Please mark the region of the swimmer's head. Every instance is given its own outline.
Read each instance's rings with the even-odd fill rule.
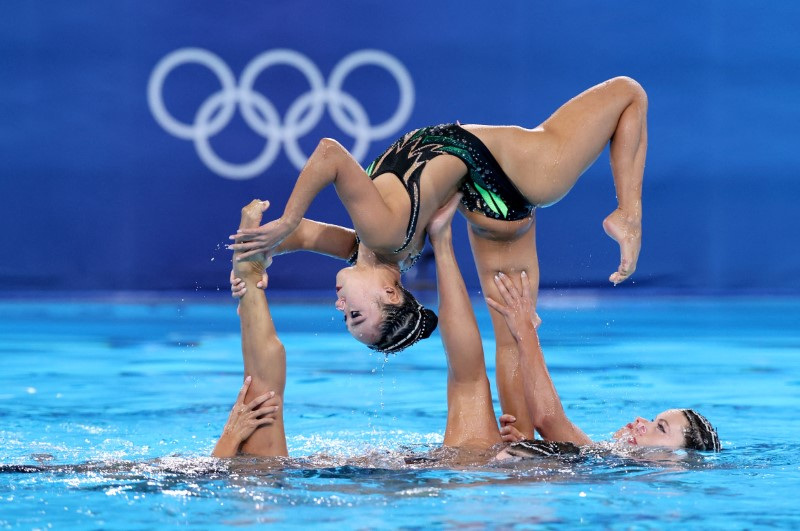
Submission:
[[[419,340],[430,336],[437,324],[437,318],[433,312],[421,306],[413,296],[399,284],[399,271],[395,268],[381,265],[373,266],[356,265],[339,271],[336,281],[337,296],[336,309],[343,312],[346,326],[351,335],[374,350],[385,352],[398,352]]]
[[[716,430],[704,416],[691,409],[682,409],[681,411],[684,415],[689,425],[684,433],[685,437],[685,448],[703,451],[712,451],[717,452],[721,451],[721,444]]]
[[[376,341],[368,345],[371,349],[385,353],[397,353],[412,345],[418,341],[429,337],[435,329],[438,323],[438,318],[433,311],[422,306],[410,292],[398,284],[397,287],[403,295],[403,300],[398,304],[384,304],[382,308],[383,318],[380,328],[380,336]]]
[[[672,409],[661,413],[651,421],[638,416],[634,421],[621,428],[614,434],[614,438],[632,445],[647,447],[661,447],[674,449],[685,448],[706,451],[720,451],[721,447],[716,431],[704,417],[692,410],[686,409]]]

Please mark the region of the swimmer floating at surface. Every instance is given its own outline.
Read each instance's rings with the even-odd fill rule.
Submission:
[[[494,279],[503,303],[487,297],[487,303],[504,317],[511,334],[515,339],[520,358],[519,366],[523,381],[524,397],[535,430],[546,440],[584,445],[593,443],[586,434],[571,422],[565,413],[546,366],[536,330],[530,320],[529,279],[522,271],[518,287],[506,274],[500,273]],[[687,448],[705,451],[721,451],[721,445],[716,431],[704,416],[690,409],[670,409],[659,414],[651,421],[639,417],[621,428],[613,435],[616,440],[635,446],[672,448]],[[515,419],[514,415],[503,415],[500,420],[505,441],[520,441],[526,437],[514,427]],[[525,443],[513,445],[504,452],[508,455],[525,455]]]
[[[512,456],[551,453],[559,447],[519,441],[525,436],[514,426],[516,419],[509,415],[501,417],[501,430],[497,429],[479,330],[452,246],[451,222],[459,197],[455,197],[431,219],[427,228],[436,258],[441,334],[448,363],[447,392],[448,409],[443,446],[475,450],[490,450],[503,441],[516,442],[496,455],[500,459]],[[285,381],[285,353],[272,323],[264,292],[254,287],[266,281],[262,267],[269,257],[261,255],[251,262],[235,262],[232,283],[233,295],[241,298],[242,343],[247,379],[213,455],[220,457],[230,457],[241,451],[256,455],[286,455],[282,410]],[[503,317],[511,333],[519,342],[520,366],[525,384],[525,398],[534,414],[531,422],[546,441],[563,441],[580,445],[592,443],[587,436],[567,419],[546,368],[531,317],[532,311],[525,284],[529,281],[525,274],[520,292],[507,276],[498,277],[496,285],[504,303],[489,302]],[[704,418],[692,412],[685,422],[670,412],[690,410],[670,410],[656,419],[664,428],[637,419],[637,433],[630,434],[631,428],[623,428],[616,436],[624,443],[672,448],[719,449],[719,441],[714,431]],[[243,209],[243,227],[260,217],[267,204],[255,201]],[[263,425],[252,428],[260,420]],[[274,381],[276,388],[268,388]]]
[[[635,271],[641,244],[642,184],[647,146],[647,95],[635,80],[621,76],[594,86],[568,101],[536,128],[455,124],[423,128],[404,135],[365,171],[339,143],[331,139],[322,139],[299,176],[281,217],[260,227],[244,229],[230,237],[237,241],[231,246],[241,259],[260,252],[278,254],[305,249],[351,261],[352,266],[337,274],[337,308],[343,312],[347,329],[358,340],[381,352],[398,352],[429,335],[436,325],[435,315],[420,305],[401,285],[401,272],[412,265],[425,244],[425,229],[432,215],[458,191],[463,193],[460,210],[468,222],[468,233],[483,292],[496,300],[499,296],[493,278],[498,271],[517,272],[526,271],[531,281],[531,304],[536,305],[539,275],[535,236],[535,208],[555,204],[567,193],[608,144],[618,206],[603,222],[605,232],[620,244],[620,266],[609,278],[614,284],[624,281]],[[521,431],[533,436],[523,401],[519,376],[511,368],[517,347],[502,318],[492,308],[491,314],[496,340],[497,385],[503,410],[516,414]],[[333,184],[354,225],[356,231],[303,218],[314,197],[329,184]]]

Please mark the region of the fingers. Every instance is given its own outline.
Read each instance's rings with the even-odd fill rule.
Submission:
[[[512,426],[508,425],[500,428],[500,434],[502,442],[518,442],[526,439],[521,432]]]
[[[502,315],[505,315],[507,310],[506,306],[500,304],[495,301],[489,297],[486,297],[485,299],[488,306],[496,311]]]
[[[530,300],[530,279],[524,270],[520,275],[522,287],[522,291],[519,289],[510,277],[502,272],[498,272],[494,278],[495,283],[507,305],[514,305],[521,301]]]
[[[511,305],[514,303],[514,298],[511,293],[508,284],[506,283],[510,281],[502,272],[495,274],[494,281],[497,287],[506,304]]]
[[[260,235],[260,227],[256,227],[254,228],[245,228],[237,229],[237,232],[235,234],[229,235],[229,239],[239,241],[245,238],[251,238]]]
[[[253,399],[248,403],[246,405],[249,409],[254,410],[259,408],[263,404],[269,400],[275,397],[274,391],[270,391],[263,394]]]
[[[529,296],[531,289],[530,279],[528,276],[526,271],[522,271],[521,275],[522,293]]]
[[[260,253],[261,251],[257,249],[256,249],[244,252],[240,252],[235,258],[236,262],[243,261],[244,261],[251,257]]]
[[[232,297],[237,299],[243,297],[246,292],[246,284],[241,278],[235,277],[233,271],[231,271],[231,287]],[[257,287],[261,287],[260,285]]]
[[[233,272],[231,274],[231,291],[232,297],[238,299],[242,298],[247,291],[246,284],[242,278],[234,277]],[[265,271],[260,279],[255,286],[260,289],[266,289],[268,282],[268,277]]]
[[[500,425],[504,426],[515,423],[516,419],[513,415],[509,414],[502,414],[499,419]]]
[[[250,251],[254,249],[257,249],[260,244],[257,240],[249,240],[247,241],[241,241],[227,246],[227,249],[232,250],[238,252]]]
[[[252,380],[251,376],[248,375],[245,379],[243,384],[238,394],[236,402],[237,405],[240,405],[244,404],[244,398],[250,386]]]

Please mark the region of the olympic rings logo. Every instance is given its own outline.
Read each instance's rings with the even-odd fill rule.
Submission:
[[[198,155],[208,168],[222,177],[237,180],[249,179],[265,171],[275,160],[283,146],[288,157],[298,170],[304,166],[308,158],[298,144],[298,139],[312,130],[320,122],[326,107],[335,125],[356,140],[351,152],[359,162],[365,157],[372,141],[386,138],[398,132],[410,116],[414,102],[414,87],[410,74],[400,61],[383,51],[366,49],[349,54],[334,67],[326,84],[321,72],[309,58],[297,51],[286,49],[269,50],[257,56],[245,67],[237,84],[233,73],[223,60],[208,50],[197,48],[181,48],[168,54],[157,63],[151,74],[147,88],[148,104],[155,119],[166,131],[179,138],[193,141]],[[188,63],[196,63],[206,67],[218,78],[222,89],[210,95],[199,107],[192,123],[184,123],[174,118],[165,107],[163,89],[166,78],[177,67]],[[393,76],[399,88],[399,103],[393,115],[383,123],[373,125],[361,103],[342,89],[345,79],[356,69],[366,65],[374,65],[384,68]],[[244,120],[253,131],[265,139],[263,151],[248,163],[235,164],[222,159],[212,149],[209,139],[224,129],[233,117],[237,104]],[[255,81],[266,69],[278,65],[289,65],[304,74],[310,88],[290,105],[283,120],[274,105],[265,95],[254,90]]]

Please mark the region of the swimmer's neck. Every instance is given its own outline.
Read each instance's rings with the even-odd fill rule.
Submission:
[[[384,267],[395,270],[399,281],[400,273],[400,268],[396,260],[393,260],[377,253],[363,244],[359,242],[358,257],[355,265],[367,267]]]

